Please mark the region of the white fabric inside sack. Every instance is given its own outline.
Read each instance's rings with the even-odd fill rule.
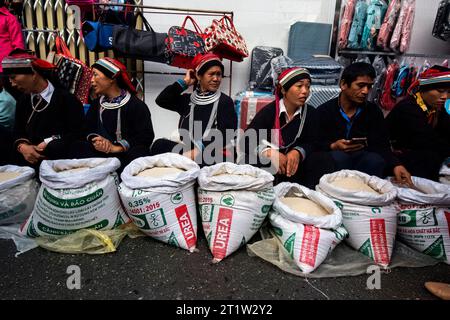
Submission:
[[[136,175],[139,177],[144,177],[161,178],[167,176],[176,175],[182,172],[183,172],[187,171],[182,169],[171,167],[154,167],[152,168],[143,170]]]
[[[11,180],[20,176],[20,173],[18,172],[0,172],[0,182],[5,182]]]
[[[381,194],[372,188],[361,179],[357,177],[345,177],[343,178],[337,179],[330,183],[336,187],[348,190],[357,191],[361,191],[368,192],[376,194]]]

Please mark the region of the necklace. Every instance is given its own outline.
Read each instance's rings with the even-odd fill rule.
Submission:
[[[32,97],[31,100],[31,106],[33,110],[30,116],[27,121],[27,123],[28,125],[35,113],[39,113],[45,110],[49,105],[49,103],[47,103],[40,109],[38,109],[38,107],[43,101],[46,102],[42,97],[39,94],[38,101],[35,106],[34,102]]]
[[[32,97],[31,101],[31,105],[34,112],[39,112],[37,113],[44,111],[49,105],[49,103],[47,103],[40,109],[38,109],[38,107],[43,101],[46,102],[42,97],[42,96],[39,95],[38,99],[39,99],[35,106],[34,102]]]
[[[100,104],[102,108],[107,109],[117,109],[123,106],[130,100],[131,96],[131,94],[127,91],[126,93],[120,101],[121,102],[109,102],[105,101],[105,96],[101,96],[100,100]]]

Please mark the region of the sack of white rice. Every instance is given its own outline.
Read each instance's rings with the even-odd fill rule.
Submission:
[[[0,225],[6,224],[23,223],[25,219],[29,216],[32,211],[38,191],[38,185],[34,177],[35,173],[34,169],[27,167],[23,167],[12,165],[7,165],[3,166],[0,166]]]
[[[324,175],[320,180],[317,190],[332,198],[341,210],[343,217],[343,225],[350,235],[346,241],[354,248],[372,259],[378,264],[384,267],[389,265],[394,245],[397,225],[397,210],[395,200],[397,194],[397,190],[389,181],[357,171],[351,170],[343,170],[330,174]]]
[[[181,155],[173,153],[166,153],[154,156],[139,158],[131,162],[124,170],[121,175],[122,181],[119,191],[122,201],[127,212],[135,224],[142,232],[155,239],[193,252],[196,248],[197,238],[197,215],[194,186],[200,169],[196,163]]]
[[[448,158],[443,164],[439,172],[439,181],[444,184],[449,185],[450,185],[450,158]]]
[[[328,255],[348,234],[346,230],[342,226],[342,215],[340,209],[335,205],[333,201],[320,193],[294,183],[286,183],[281,183],[274,187],[276,198],[274,202],[273,207],[269,214],[269,220],[274,230],[275,235],[279,238],[283,245],[302,272],[309,273],[313,271],[325,260]]]
[[[199,177],[198,200],[203,229],[213,256],[213,262],[219,262],[245,244],[259,229],[267,215],[274,201],[273,176],[265,171],[249,165],[241,165],[225,162],[201,169]]]
[[[122,208],[117,190],[119,182],[116,172],[120,165],[118,158],[89,158],[87,159],[59,160],[44,160],[40,167],[40,179],[42,183],[32,213],[20,230],[21,233],[30,237],[47,236],[60,236],[70,234],[82,229],[109,230],[129,221],[129,219]]]
[[[397,233],[400,240],[415,249],[444,262],[450,265],[450,186],[422,178],[416,177],[412,177],[414,188],[409,188],[402,186],[398,186],[398,190],[399,208]]]

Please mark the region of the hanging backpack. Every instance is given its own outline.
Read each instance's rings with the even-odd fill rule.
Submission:
[[[440,2],[437,13],[432,33],[433,36],[439,39],[446,41],[450,40],[450,0],[444,0]]]
[[[392,92],[393,96],[398,97],[399,97],[403,96],[407,89],[407,81],[410,71],[410,67],[407,65],[402,65],[399,70],[398,73],[397,77],[395,79],[392,84]]]

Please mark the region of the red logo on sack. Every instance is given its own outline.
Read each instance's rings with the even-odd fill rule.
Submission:
[[[370,224],[371,240],[373,247],[374,254],[374,258],[375,262],[384,265],[389,265],[389,254],[386,237],[385,220],[383,219],[370,219]]]
[[[224,208],[220,208],[219,211],[217,223],[216,228],[216,233],[214,238],[214,242],[213,246],[212,251],[213,256],[218,259],[223,259],[226,255],[228,245],[233,213],[232,209]]]
[[[450,212],[446,211],[444,211],[444,214],[446,218],[448,226],[449,236],[450,234]]]
[[[316,227],[309,225],[305,225],[300,254],[299,261],[313,267],[315,266],[320,236],[320,229]]]
[[[188,210],[186,205],[182,205],[182,206],[176,208],[175,211],[178,221],[180,228],[182,232],[188,248],[191,248],[196,246],[196,237],[192,223],[190,217],[188,213]]]

